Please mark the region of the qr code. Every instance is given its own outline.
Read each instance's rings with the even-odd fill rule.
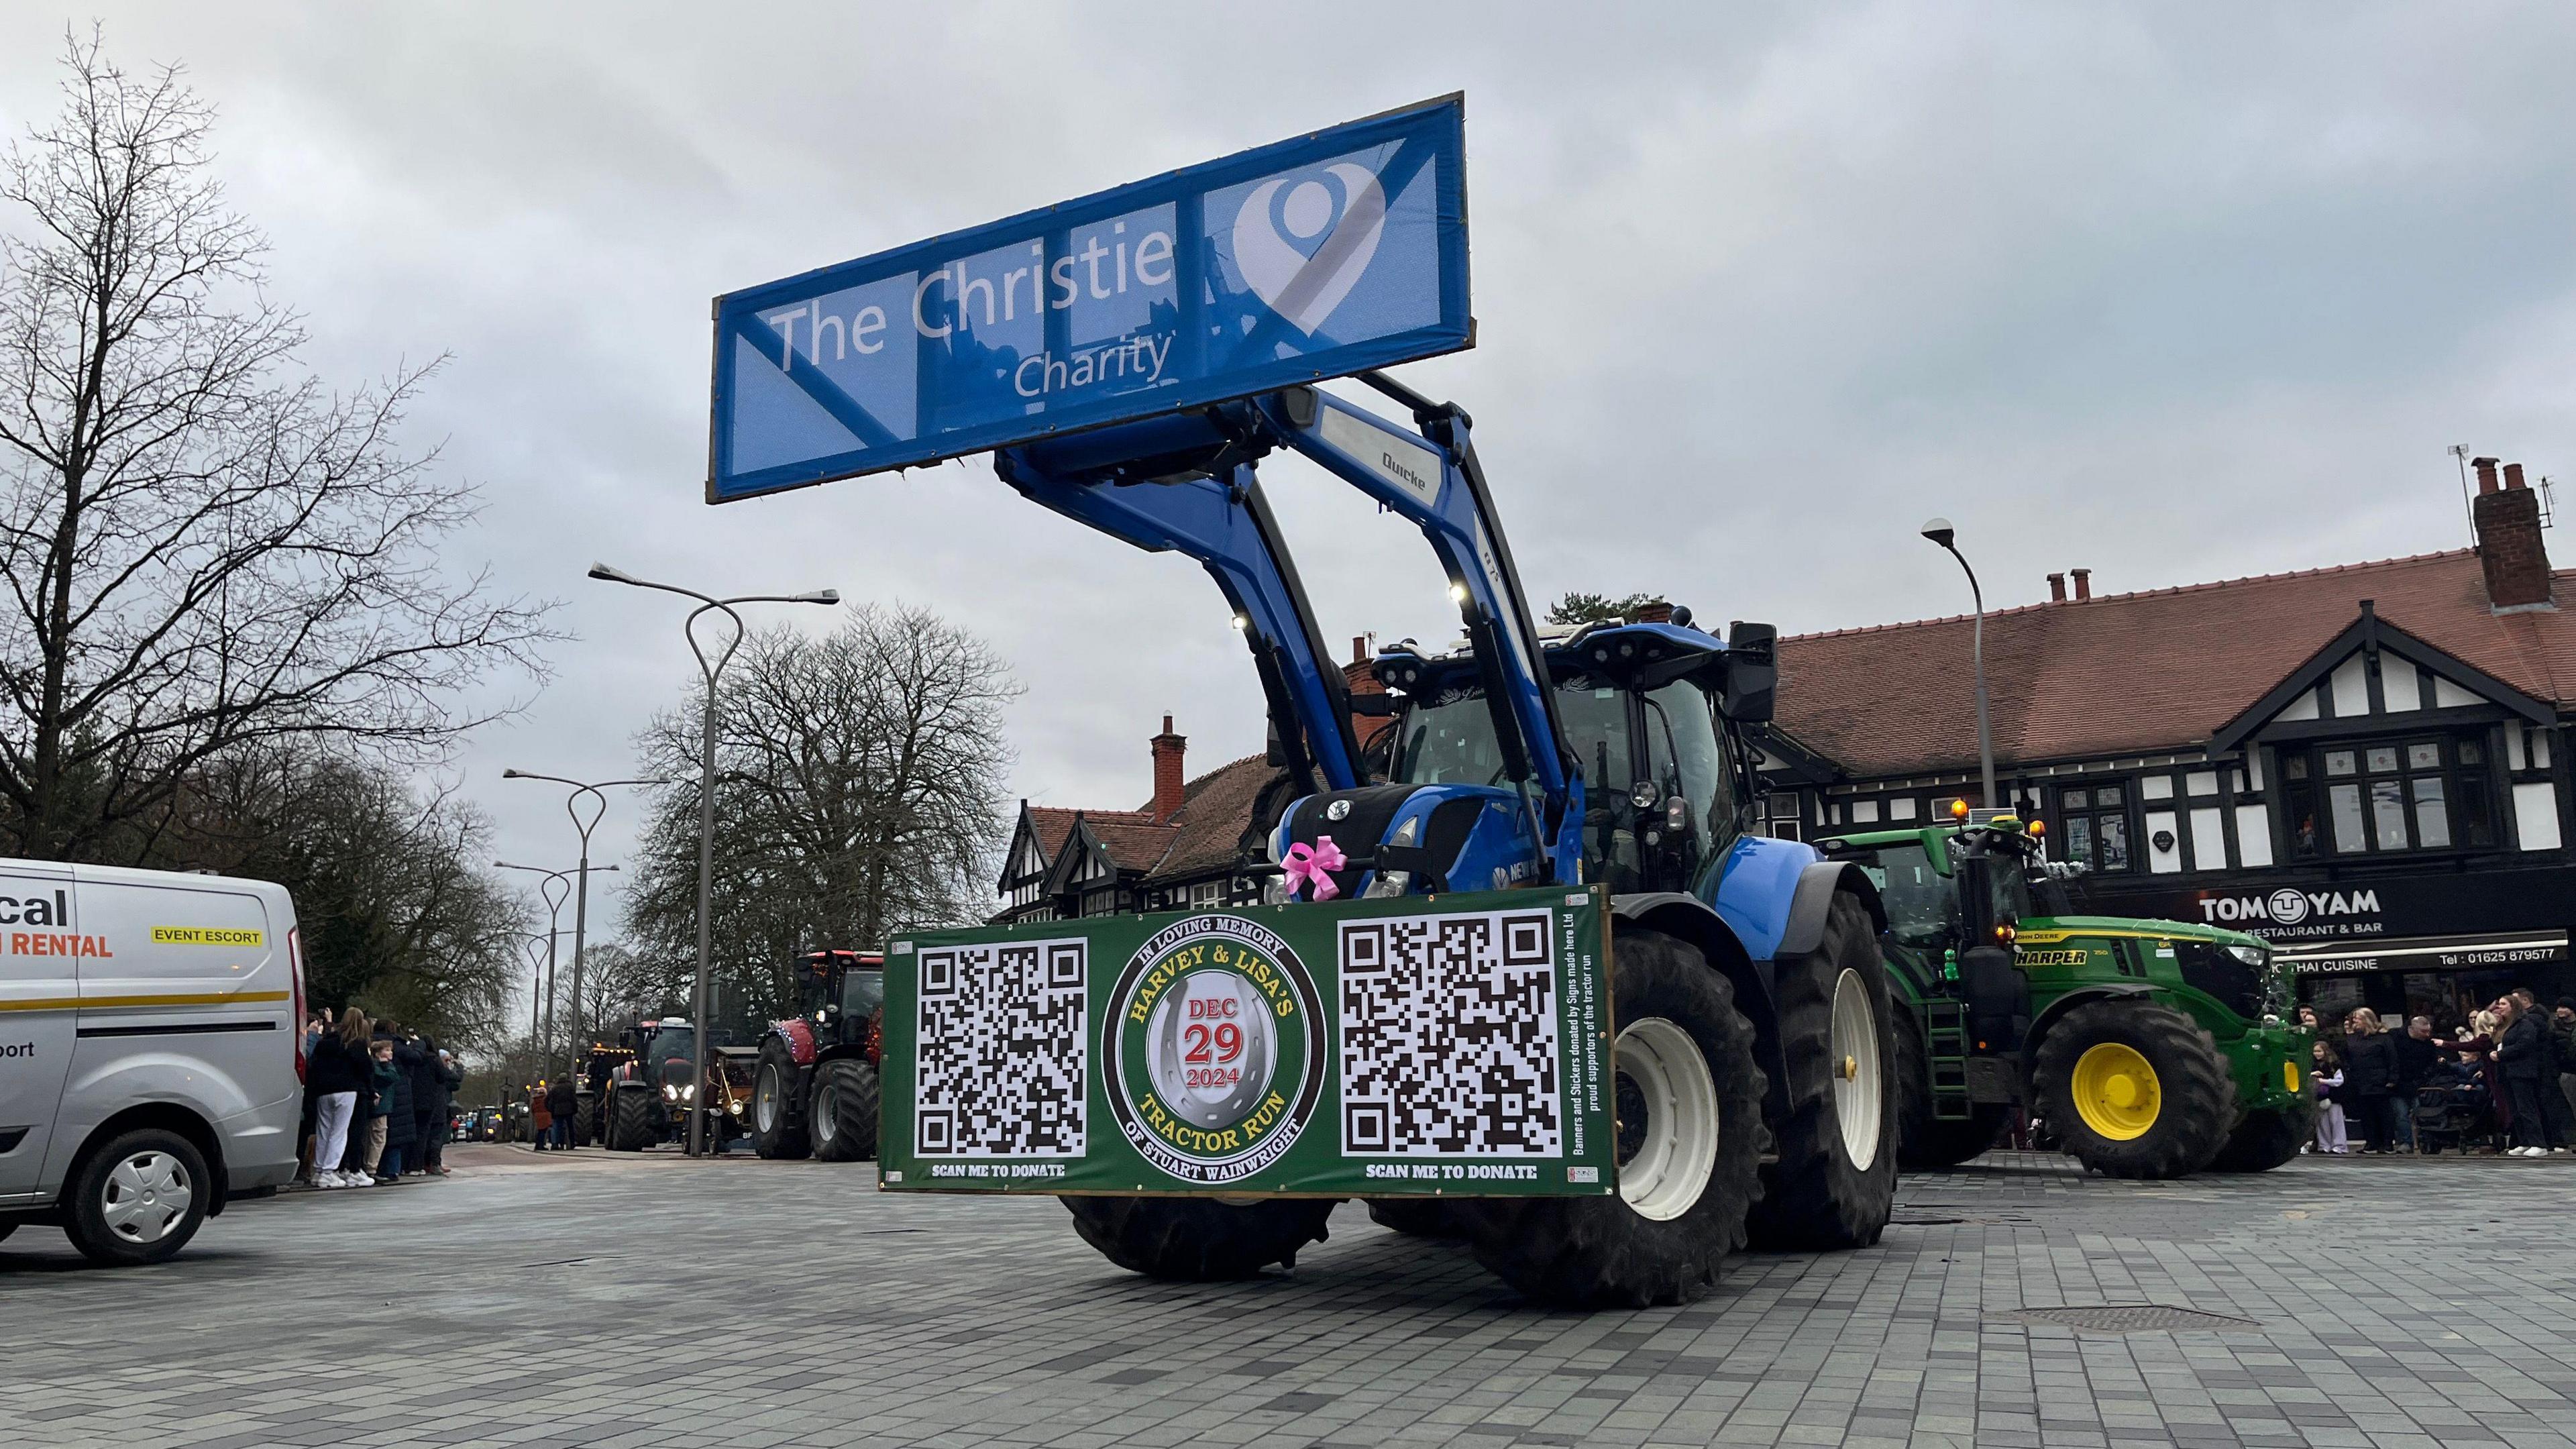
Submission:
[[[973,1157],[1083,1157],[1085,1150],[1087,949],[1082,939],[928,948],[919,954],[914,1149],[919,1155]]]
[[[1564,1130],[1553,917],[1542,910],[1359,920],[1342,922],[1339,932],[1339,1009],[1345,1156],[1560,1156]]]

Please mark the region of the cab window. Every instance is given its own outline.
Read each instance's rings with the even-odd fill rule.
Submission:
[[[1480,691],[1471,689],[1445,691],[1435,699],[1409,707],[1404,714],[1392,772],[1393,780],[1413,784],[1499,784],[1505,782],[1505,771],[1488,704]]]
[[[1945,945],[1958,929],[1958,901],[1954,882],[1936,871],[1924,849],[1918,845],[1885,847],[1863,862],[1863,868],[1878,888],[1889,919],[1889,931],[1900,943],[1918,947]]]
[[[850,969],[844,973],[842,999],[839,1005],[845,1016],[856,1019],[872,1016],[882,1006],[884,998],[884,977],[881,970]]]
[[[2011,924],[2036,914],[2023,861],[2016,855],[1999,854],[1988,859],[1986,873],[1992,917],[1997,924]]]
[[[1680,680],[1644,695],[1646,758],[1656,787],[1667,797],[1678,795],[1687,802],[1689,841],[1701,861],[1733,841],[1738,824],[1734,785],[1715,727],[1714,712],[1708,695],[1695,683]]]

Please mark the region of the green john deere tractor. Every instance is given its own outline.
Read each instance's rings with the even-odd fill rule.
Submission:
[[[2013,1106],[2024,1106],[2048,1135],[2090,1169],[2126,1178],[2173,1178],[2203,1170],[2266,1171],[2289,1160],[2311,1133],[2316,1104],[2308,1078],[2309,1034],[2288,1024],[2293,981],[2260,938],[2197,924],[2073,914],[2062,877],[2043,860],[2039,827],[1996,815],[1932,828],[1847,834],[1816,843],[1826,857],[1858,861],[1878,884],[1890,926],[1881,939],[1893,994],[1902,1002],[1896,1048],[1900,1111],[1899,1163],[1912,1171],[1950,1167],[1992,1147]]]

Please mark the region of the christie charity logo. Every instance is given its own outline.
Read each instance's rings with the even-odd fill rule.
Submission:
[[[2283,926],[2296,926],[2313,916],[2321,918],[2350,917],[2381,912],[2382,907],[2374,890],[2304,892],[2287,886],[2261,897],[2214,897],[2201,900],[2205,923],[2264,921]]]
[[[1341,161],[1321,168],[1321,174],[1291,183],[1283,176],[1256,185],[1238,212],[1232,232],[1234,259],[1247,284],[1274,312],[1310,335],[1327,319],[1357,283],[1377,249],[1386,221],[1386,202],[1375,175],[1362,165]]]

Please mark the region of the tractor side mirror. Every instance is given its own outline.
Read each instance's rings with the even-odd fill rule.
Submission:
[[[1777,680],[1776,627],[1767,623],[1730,622],[1726,630],[1727,658],[1724,712],[1737,723],[1765,723],[1774,718]]]

